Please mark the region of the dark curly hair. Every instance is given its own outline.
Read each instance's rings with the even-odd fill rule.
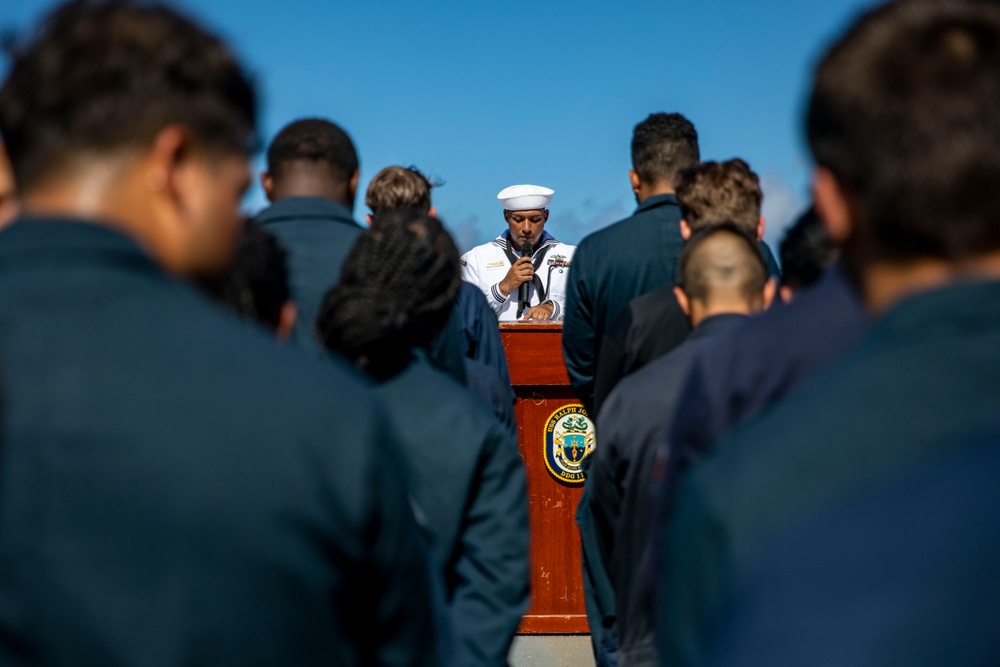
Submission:
[[[246,319],[258,322],[273,330],[279,328],[283,306],[291,300],[287,263],[287,254],[277,238],[253,221],[246,221],[231,266],[216,290],[218,298],[229,309]]]
[[[700,158],[697,132],[693,124],[680,113],[652,113],[635,126],[631,143],[631,154],[633,168],[643,182],[650,183],[662,182],[671,183],[677,171],[699,164]]]
[[[256,94],[252,82],[225,44],[193,21],[165,6],[154,3],[78,0],[64,4],[47,16],[27,42],[11,46],[12,67],[0,93],[0,127],[19,188],[26,189],[79,154],[102,153],[147,144],[168,124],[182,125],[193,135],[200,148],[210,152],[249,152],[256,149]]]
[[[810,206],[787,231],[781,243],[779,252],[782,271],[781,278],[782,284],[797,292],[819,281],[826,268],[834,262],[838,255],[838,249],[833,245],[814,208]]]
[[[755,236],[760,221],[763,196],[758,176],[743,159],[735,158],[724,162],[710,161],[679,171],[674,182],[677,197],[683,218],[693,230],[732,221],[744,232]]]
[[[365,231],[357,240],[344,265],[338,285],[326,294],[316,324],[317,337],[323,347],[337,351],[378,379],[388,378],[406,368],[413,348],[427,348],[445,325],[457,298],[461,283],[459,253],[451,237],[439,221],[423,212],[410,209],[388,212],[376,218],[371,229]]]

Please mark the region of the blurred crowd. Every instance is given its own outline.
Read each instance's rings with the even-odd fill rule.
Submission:
[[[10,47],[11,67],[0,91],[0,640],[0,665],[314,664],[503,666],[529,600],[529,499],[511,376],[500,328],[561,321],[563,356],[573,390],[597,427],[576,519],[581,537],[587,619],[597,665],[985,665],[998,663],[1000,531],[990,508],[1000,508],[1000,5],[986,0],[894,0],[857,16],[818,60],[804,109],[805,136],[815,164],[811,206],[787,229],[775,255],[765,243],[760,180],[746,160],[702,161],[695,124],[681,113],[653,112],[632,130],[630,182],[637,204],[634,214],[568,246],[546,227],[556,192],[542,185],[511,185],[498,192],[497,238],[461,254],[436,213],[432,181],[414,167],[395,165],[379,170],[364,194],[365,220],[354,220],[359,181],[358,151],[346,130],[321,117],[294,119],[268,140],[261,183],[270,205],[249,219],[239,208],[253,177],[248,160],[259,149],[257,95],[252,79],[224,41],[168,5],[106,0],[65,2]]]

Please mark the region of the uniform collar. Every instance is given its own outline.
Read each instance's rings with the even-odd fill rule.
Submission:
[[[911,296],[893,307],[873,324],[869,339],[892,341],[892,345],[898,345],[900,340],[934,340],[972,332],[1000,331],[1000,311],[995,304],[1000,303],[1000,280],[976,281],[969,280]]]
[[[259,213],[256,218],[261,224],[265,224],[306,219],[328,220],[356,227],[360,227],[347,208],[333,201],[323,197],[304,197],[287,197],[276,202]]]
[[[150,271],[163,272],[155,260],[131,238],[108,223],[95,220],[60,218],[24,217],[16,221],[0,233],[0,267],[6,268],[22,266],[61,265],[71,263],[106,264],[111,263],[124,264]]]
[[[655,208],[668,205],[673,206],[680,206],[675,194],[663,194],[648,197],[640,203],[636,209],[635,213],[643,212]]]
[[[541,248],[551,244],[557,244],[560,242],[552,236],[548,231],[543,231],[538,247],[534,249],[537,251],[540,247]],[[510,233],[508,228],[499,236],[493,241],[502,247],[506,247],[506,243],[510,238]]]
[[[689,336],[688,340],[696,340],[717,335],[718,333],[749,319],[747,315],[736,313],[724,313],[705,318],[692,332]]]

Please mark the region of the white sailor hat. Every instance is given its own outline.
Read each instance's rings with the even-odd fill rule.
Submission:
[[[545,209],[550,202],[554,193],[552,189],[534,185],[514,185],[504,189],[497,195],[497,199],[503,204],[504,209],[511,211],[536,210]]]

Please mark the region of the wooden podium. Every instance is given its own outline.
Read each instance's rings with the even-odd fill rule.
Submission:
[[[577,441],[583,446],[584,438],[579,412],[583,411],[571,387],[562,356],[561,339],[561,324],[539,323],[500,324],[502,338],[516,399],[515,406],[519,448],[526,464],[531,538],[531,603],[518,631],[523,634],[565,634],[588,633],[582,584],[580,539],[574,516],[583,486],[577,480],[563,481],[558,475],[567,475],[547,453],[552,451],[553,429],[558,443],[564,443],[568,458],[575,459],[578,450],[572,448]],[[557,447],[556,456],[563,456],[561,448]],[[573,425],[581,426],[574,432]]]

